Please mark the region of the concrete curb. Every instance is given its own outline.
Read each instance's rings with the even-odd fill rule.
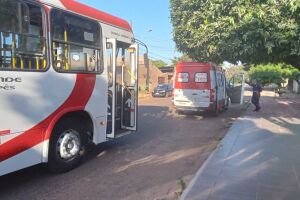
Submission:
[[[209,162],[213,157],[218,150],[222,145],[224,140],[228,134],[229,133],[231,132],[233,128],[241,119],[245,118],[245,115],[237,118],[236,120],[231,126],[224,137],[220,142],[215,149],[205,161],[198,171],[197,172],[192,180],[189,184],[187,188],[186,188],[181,196],[180,200],[186,200],[186,198],[190,192],[193,187],[195,183],[198,179]],[[249,107],[247,107],[246,109],[247,111]]]
[[[193,186],[197,180],[198,178],[199,177],[206,166],[212,158],[215,153],[220,146],[221,142],[220,142],[217,147],[210,155],[206,160],[204,163],[197,172],[193,179],[192,180],[189,184],[187,188],[186,188],[181,196],[180,200],[185,200],[186,197],[190,192]]]

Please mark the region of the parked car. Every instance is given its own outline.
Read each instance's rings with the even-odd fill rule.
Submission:
[[[152,95],[154,97],[168,97],[172,96],[172,86],[168,84],[160,84],[153,90]]]
[[[229,99],[226,92],[226,80],[224,72],[221,68],[211,63],[189,62],[178,62],[175,72],[174,89],[174,100],[173,102],[177,112],[190,111],[209,111],[213,112],[217,115],[221,109],[227,109],[229,104]]]

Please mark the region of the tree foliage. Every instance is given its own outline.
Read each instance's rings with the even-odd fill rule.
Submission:
[[[188,55],[184,54],[183,55],[179,57],[175,57],[170,61],[172,61],[172,65],[175,66],[176,66],[178,62],[183,61],[193,61]]]
[[[168,64],[162,60],[153,60],[151,61],[152,63],[153,64],[157,67],[159,68],[167,66]]]
[[[220,62],[226,60],[232,63],[239,61],[250,64],[273,63],[285,62],[300,67],[300,0],[171,0],[171,18],[174,29],[173,32],[174,40],[179,50],[186,53],[195,60]]]
[[[244,66],[232,66],[230,67],[224,70],[226,70],[225,76],[226,74],[226,79],[229,80],[235,76],[235,75],[240,74],[247,74],[247,71],[246,71]]]
[[[300,71],[296,68],[290,65],[282,64],[267,64],[263,65],[251,66],[249,73],[251,79],[255,79],[263,85],[266,85],[274,83],[281,87],[284,82],[285,82],[287,78],[295,80],[299,83],[300,75]]]

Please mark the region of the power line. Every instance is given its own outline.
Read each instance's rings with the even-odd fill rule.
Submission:
[[[170,60],[168,59],[167,59],[159,57],[153,55],[149,55],[149,58],[157,60]]]
[[[150,47],[158,49],[162,49],[169,50],[176,51],[176,48],[171,48],[160,46],[150,45],[148,45],[146,46]]]
[[[155,56],[151,55],[149,55],[149,58],[152,60],[162,60],[166,62],[172,62],[172,60],[168,59]]]
[[[150,45],[146,45],[150,48],[148,49],[151,49],[156,52],[162,52],[171,53],[175,53],[179,52],[174,48],[170,48],[161,46]]]
[[[149,51],[149,56],[151,54],[157,57],[163,58],[164,59],[172,61],[171,60],[171,59],[160,55]]]
[[[153,58],[167,60],[171,60],[171,59],[157,55],[155,55],[151,53],[149,53],[149,57],[153,57]]]
[[[161,58],[154,56],[149,55],[149,58],[153,60],[159,60],[170,61],[167,59]]]
[[[151,42],[151,40],[155,42],[155,41],[160,43],[163,42],[169,42],[173,40],[167,40],[159,38],[155,38],[151,37],[153,38],[145,36],[135,35],[139,38],[143,38],[143,40],[150,40]]]
[[[153,60],[162,60],[167,62],[171,62],[171,60],[169,59],[167,59],[155,56],[149,56],[149,58],[151,58]]]
[[[171,50],[167,49],[162,49],[149,47],[149,49],[155,51],[153,52],[162,53],[160,52],[165,53],[163,52],[168,53],[180,53],[177,51],[173,50],[169,49]]]

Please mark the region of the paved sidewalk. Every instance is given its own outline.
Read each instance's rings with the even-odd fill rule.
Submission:
[[[262,97],[262,111],[258,113],[252,112],[252,105],[249,109],[244,117],[237,120],[231,128],[219,146],[198,172],[192,182],[184,192],[181,199],[186,200],[275,200],[300,200],[300,101],[285,99],[275,100],[270,96],[268,97]]]

